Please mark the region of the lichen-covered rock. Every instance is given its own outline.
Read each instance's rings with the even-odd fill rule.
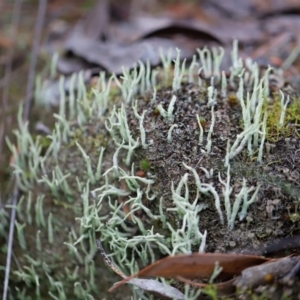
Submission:
[[[26,125],[20,120],[20,128],[17,134],[17,147],[10,145],[15,159],[15,175],[23,195],[17,207],[16,233],[13,250],[18,262],[13,268],[10,287],[12,299],[128,299],[132,293],[136,298],[147,297],[141,290],[124,287],[112,295],[106,291],[118,279],[97,254],[96,239],[100,239],[118,268],[128,275],[166,255],[201,251],[220,252],[238,251],[251,252],[262,242],[297,233],[300,219],[297,210],[299,201],[300,147],[298,123],[300,116],[300,104],[298,95],[278,90],[278,87],[270,84],[278,73],[269,69],[264,72],[248,60],[245,66],[238,57],[236,44],[233,51],[233,63],[228,77],[218,69],[224,52],[200,50],[200,78],[195,74],[196,59],[187,70],[178,57],[175,62],[173,79],[170,86],[169,77],[172,67],[164,63],[164,70],[151,71],[149,66],[141,65],[131,72],[125,71],[122,79],[112,76],[107,82],[102,74],[99,79],[99,88],[87,92],[79,77],[77,91],[70,89],[68,97],[62,96],[57,122],[51,136],[32,138]],[[186,288],[186,299],[191,299]]]

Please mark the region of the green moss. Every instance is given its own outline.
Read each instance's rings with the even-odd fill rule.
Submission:
[[[45,152],[51,144],[51,139],[49,137],[41,136],[39,136],[35,137],[39,139],[39,143],[42,147]]]
[[[300,121],[300,104],[299,98],[295,98],[291,100],[286,110],[284,122],[282,126],[279,125],[279,121],[281,116],[282,108],[280,96],[277,92],[274,96],[273,104],[272,102],[270,105],[269,101],[265,101],[263,111],[267,111],[268,115],[267,122],[267,140],[273,143],[278,142],[281,138],[285,138],[293,135],[298,133],[297,128]]]
[[[201,123],[202,128],[206,128],[207,120],[203,117],[200,116],[199,119],[200,125]]]
[[[139,165],[141,170],[145,172],[149,171],[151,167],[151,162],[149,160],[145,159],[141,160]]]

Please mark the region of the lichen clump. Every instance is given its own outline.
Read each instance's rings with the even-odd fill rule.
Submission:
[[[99,88],[87,92],[80,75],[74,75],[68,98],[62,93],[60,107],[49,147],[44,150],[39,137],[34,140],[20,118],[20,128],[17,132],[17,146],[10,144],[15,158],[15,175],[24,194],[17,208],[16,237],[14,248],[20,267],[14,269],[11,282],[19,282],[18,287],[11,285],[11,294],[22,300],[33,294],[38,299],[95,299],[112,298],[105,290],[119,279],[105,266],[100,257],[94,258],[97,251],[95,239],[100,238],[115,264],[128,275],[164,256],[201,251],[220,252],[251,250],[260,243],[278,237],[294,233],[300,220],[291,217],[299,203],[299,131],[297,125],[299,117],[299,97],[269,87],[270,78],[281,74],[270,68],[263,72],[257,65],[249,60],[244,64],[238,56],[236,42],[232,54],[232,64],[229,77],[219,70],[224,50],[199,50],[199,63],[195,56],[189,68],[185,68],[185,61],[181,62],[179,49],[175,61],[173,78],[170,86],[171,60],[163,57],[163,70],[151,70],[149,65],[140,64],[132,72],[126,71],[120,79],[114,75],[107,81],[103,73],[99,78]],[[146,297],[141,290],[124,288],[113,298],[125,299],[132,293],[138,297]],[[191,299],[192,291],[185,289],[185,299]],[[274,141],[274,125],[277,135]]]

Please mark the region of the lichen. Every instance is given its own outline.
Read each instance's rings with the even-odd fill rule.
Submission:
[[[140,290],[125,287],[112,297],[105,292],[117,279],[96,254],[95,238],[100,238],[115,264],[127,275],[164,256],[201,251],[222,252],[255,247],[258,243],[295,232],[299,220],[290,218],[290,210],[299,203],[299,130],[297,124],[299,117],[299,95],[289,96],[287,92],[271,92],[269,85],[271,75],[281,73],[269,68],[263,73],[257,65],[249,60],[245,63],[239,58],[235,41],[232,53],[232,64],[228,79],[220,68],[224,50],[199,49],[199,63],[195,56],[189,68],[181,60],[178,49],[173,78],[170,58],[162,57],[163,71],[151,70],[149,65],[140,64],[131,72],[126,69],[120,79],[113,75],[108,81],[102,73],[96,86],[87,92],[80,74],[74,75],[68,97],[64,92],[64,78],[60,80],[61,102],[52,134],[48,136],[49,146],[45,150],[45,137],[33,137],[19,115],[19,128],[16,132],[17,145],[8,142],[14,156],[14,175],[24,195],[18,204],[14,250],[18,263],[13,269],[10,288],[11,298],[26,299],[34,295],[35,299],[129,299],[132,292],[136,298],[149,297]],[[42,89],[35,94],[43,100]],[[269,202],[275,198],[279,200],[274,205]],[[194,72],[198,63],[198,75]],[[74,87],[75,77],[78,86]]]

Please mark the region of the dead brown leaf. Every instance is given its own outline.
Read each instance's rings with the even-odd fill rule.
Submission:
[[[140,61],[145,62],[149,61],[152,67],[158,65],[161,61],[159,49],[166,55],[169,49],[180,48],[182,57],[189,59],[196,52],[196,48],[200,48],[209,45],[223,45],[223,34],[218,34],[217,30],[212,31],[208,23],[201,21],[193,20],[184,21],[177,20],[167,17],[155,17],[148,16],[129,18],[124,21],[111,23],[110,8],[114,4],[104,0],[98,2],[94,9],[87,14],[85,18],[79,20],[66,36],[65,34],[60,37],[65,40],[61,49],[65,54],[59,58],[57,69],[63,74],[69,74],[97,66],[109,72],[120,74],[123,68],[132,68]],[[52,49],[50,38],[47,45],[48,49]],[[58,46],[62,42],[54,41]],[[175,52],[171,59],[175,58]]]
[[[153,277],[176,278],[181,277],[189,279],[209,279],[213,273],[215,268],[215,263],[218,262],[220,267],[222,267],[222,271],[218,278],[227,279],[240,274],[243,270],[253,266],[261,264],[270,260],[270,259],[252,255],[229,254],[215,253],[195,253],[191,254],[186,254],[167,257],[158,261],[143,269],[136,274],[126,278],[112,287],[110,291],[118,287],[135,277]]]

